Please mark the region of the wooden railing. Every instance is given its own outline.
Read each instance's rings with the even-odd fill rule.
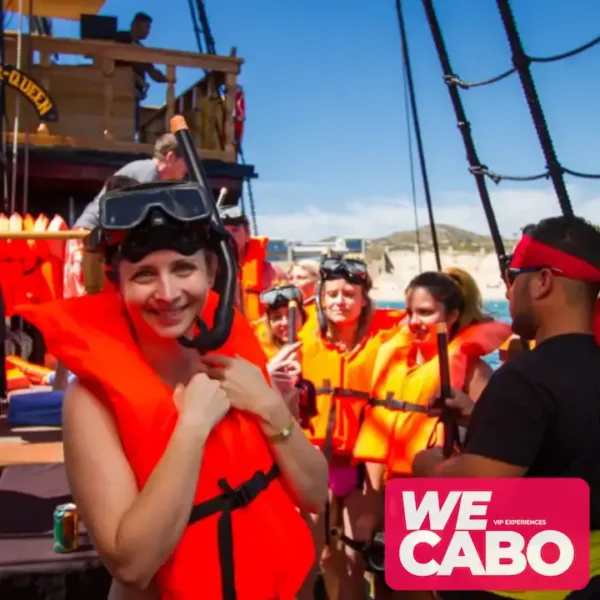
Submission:
[[[24,35],[22,39],[23,57],[21,70],[29,74],[50,94],[56,105],[58,121],[42,124],[29,102],[21,95],[20,106],[19,142],[27,140],[31,145],[64,146],[101,150],[151,153],[155,138],[169,130],[169,120],[177,112],[185,116],[199,151],[205,157],[235,162],[237,158],[233,116],[237,79],[243,60],[234,56],[218,56],[163,49],[157,49],[104,41]],[[120,62],[153,64],[165,73],[167,80],[164,106],[151,109],[142,108],[142,123],[140,142],[135,142],[135,94],[134,75],[130,66],[118,66]],[[178,67],[197,68],[200,80],[177,99],[175,91]],[[6,63],[16,65],[17,35],[8,31],[5,36]],[[7,121],[12,128],[15,111],[15,91],[5,85]],[[54,55],[68,55],[91,59],[87,64],[71,64],[53,61]],[[218,84],[224,84],[227,91],[225,99],[221,100],[216,92]],[[29,63],[29,52],[38,59]],[[164,84],[150,83],[156,87]],[[12,132],[7,137],[12,141]]]

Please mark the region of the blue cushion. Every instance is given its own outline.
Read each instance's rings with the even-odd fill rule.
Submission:
[[[41,391],[36,392],[17,394],[11,395],[8,405],[7,424],[9,428],[31,426],[55,426],[60,427],[62,424],[62,406],[64,391]]]

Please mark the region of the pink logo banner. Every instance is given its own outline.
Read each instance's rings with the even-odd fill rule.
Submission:
[[[590,577],[590,511],[589,488],[585,481],[578,479],[437,479],[401,478],[388,481],[385,494],[385,579],[390,588],[397,590],[576,590],[586,587]]]

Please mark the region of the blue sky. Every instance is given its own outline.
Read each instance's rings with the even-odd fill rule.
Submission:
[[[245,154],[261,176],[254,184],[260,229],[271,236],[308,239],[330,234],[375,236],[413,227],[402,64],[394,0],[205,0],[218,52],[227,54],[233,45],[245,60],[241,80],[247,99]],[[486,227],[462,145],[420,0],[403,0],[417,95],[437,220],[484,232]],[[598,157],[600,124],[598,69],[600,46],[562,63],[534,65],[534,75],[561,161],[578,171],[600,172]],[[545,165],[517,76],[491,86],[462,93],[482,162],[497,172],[512,174],[531,174],[543,171]],[[510,67],[510,53],[494,0],[437,0],[436,5],[455,72],[468,81],[485,79]],[[512,0],[513,7],[526,51],[535,56],[560,53],[598,36],[600,4],[595,0]],[[167,4],[154,0],[106,0],[102,14],[118,15],[120,28],[127,28],[131,16],[141,8],[156,18],[147,45],[197,50],[186,0],[172,0]],[[558,205],[548,181],[531,184],[489,183],[503,234],[510,235],[529,220],[558,213]],[[600,222],[600,184],[567,178],[577,211]],[[56,23],[55,35],[78,35],[78,23]],[[420,224],[426,223],[420,175],[416,171]],[[199,74],[187,70],[179,74],[178,89],[185,89]],[[154,83],[149,101],[163,103],[164,87]]]

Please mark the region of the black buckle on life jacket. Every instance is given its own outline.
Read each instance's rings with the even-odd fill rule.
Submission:
[[[258,471],[247,481],[235,488],[231,488],[226,479],[219,480],[218,485],[224,491],[221,495],[195,505],[192,509],[188,523],[188,527],[203,519],[221,512],[218,522],[218,543],[221,572],[222,594],[223,600],[236,600],[233,548],[234,543],[231,516],[233,511],[246,507],[257,498],[259,494],[267,489],[270,483],[281,474],[278,466],[275,462],[268,472]]]
[[[270,480],[268,475],[261,471],[257,471],[251,479],[234,489],[231,488],[225,479],[219,480],[218,485],[223,491],[225,498],[229,503],[231,510],[236,510],[247,506],[263,491],[268,487]]]
[[[429,410],[428,406],[425,406],[401,400],[395,398],[393,392],[388,392],[385,399],[370,398],[369,403],[372,406],[378,406],[386,408],[393,411],[410,412],[427,413]]]

